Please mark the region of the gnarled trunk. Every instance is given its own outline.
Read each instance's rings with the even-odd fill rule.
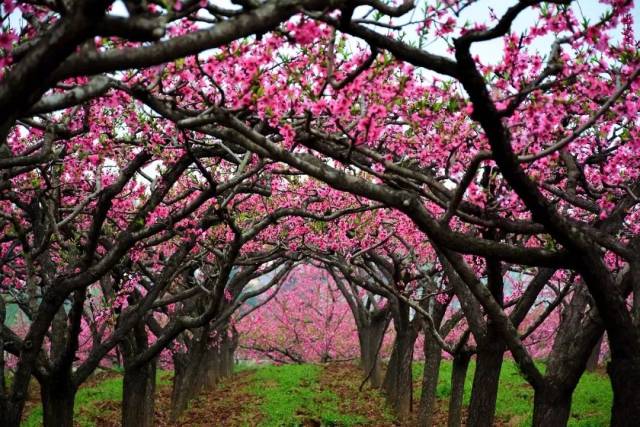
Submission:
[[[202,369],[203,365],[197,360],[202,358],[190,357],[184,357],[185,360],[180,362],[181,367],[177,368],[176,358],[174,358],[175,373],[173,383],[171,402],[171,419],[175,422],[186,408],[188,403],[200,390],[205,380]]]
[[[467,422],[467,427],[489,427],[493,426],[500,374],[505,348],[503,341],[496,332],[491,329],[490,330],[482,345],[478,345],[478,351],[476,361],[476,367],[472,389]]]
[[[613,392],[613,403],[612,410],[611,425],[618,427],[637,426],[638,420],[640,420],[640,357],[634,358],[615,358],[609,362],[607,369],[611,381]]]
[[[424,349],[425,359],[420,402],[417,423],[419,426],[430,427],[433,422],[433,416],[435,408],[437,387],[438,382],[440,365],[442,356],[442,350],[436,341],[431,337],[427,335],[424,341]]]
[[[173,386],[171,400],[171,419],[175,422],[186,408],[188,403],[200,390],[207,383],[207,375],[205,375],[207,349],[208,343],[208,328],[205,328],[199,335],[199,339],[193,341],[192,345],[188,349],[187,353],[178,353],[174,355],[174,373]]]
[[[566,426],[570,415],[571,402],[572,394],[572,390],[566,390],[555,387],[548,386],[537,390],[534,397],[533,426],[538,427],[555,426],[559,427]]]
[[[387,318],[383,318],[379,320],[372,319],[370,323],[359,328],[358,335],[360,347],[361,363],[364,377],[368,379],[372,387],[379,388],[382,383],[382,371],[380,363],[379,352],[388,324]]]
[[[119,345],[123,359],[124,368],[122,409],[121,410],[121,423],[123,427],[150,427],[154,425],[155,394],[156,378],[156,358],[142,363],[135,359],[148,348],[148,340],[145,322],[139,322]]]
[[[10,427],[20,427],[21,421],[21,412],[23,404],[15,404],[7,403],[0,414],[0,425]]]
[[[238,344],[238,335],[234,329],[229,336],[226,330],[222,330],[222,341],[216,346],[211,347],[206,350],[205,362],[206,366],[206,387],[212,387],[222,378],[231,376],[233,372],[235,352]]]
[[[76,390],[72,383],[70,375],[60,374],[47,379],[40,384],[43,410],[43,423],[44,427],[73,427],[73,420],[74,402]]]
[[[125,368],[123,383],[122,422],[122,427],[152,427],[154,423],[155,395],[156,379],[156,361],[155,359],[150,362],[137,366]]]
[[[569,419],[572,395],[588,363],[589,358],[599,351],[602,340],[603,329],[600,320],[593,316],[593,311],[586,309],[590,303],[590,297],[586,288],[582,287],[575,291],[569,304],[564,308],[562,319],[546,364],[546,372],[543,383],[535,388],[533,419],[533,425],[541,427],[550,425],[562,427],[566,425]]]
[[[404,420],[408,418],[411,411],[412,399],[412,369],[413,349],[417,334],[414,330],[410,329],[397,332],[395,342],[383,384],[387,400],[400,420]]]
[[[464,394],[464,386],[471,356],[470,352],[458,352],[454,357],[452,366],[451,383],[451,391],[449,404],[448,427],[460,427],[462,422],[462,409]]]

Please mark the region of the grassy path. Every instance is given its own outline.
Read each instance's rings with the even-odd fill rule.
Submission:
[[[156,426],[226,426],[233,427],[256,426],[264,427],[359,426],[389,427],[398,425],[386,407],[381,393],[366,387],[360,392],[360,371],[354,364],[336,363],[327,365],[307,365],[263,366],[243,369],[213,390],[206,390],[192,402],[178,423],[171,423],[168,418],[171,387],[169,373],[160,373],[157,395]],[[76,426],[118,427],[122,380],[120,376],[110,376],[92,382],[78,393],[76,404]],[[570,427],[596,427],[608,425],[611,391],[607,378],[597,374],[585,374],[574,395]],[[530,425],[533,392],[524,382],[512,362],[505,362],[502,372],[496,415],[496,425],[514,427]],[[439,406],[436,418],[438,425],[446,425],[446,407],[450,391],[451,363],[443,362],[438,389]],[[23,425],[32,427],[41,425],[41,408],[33,408]],[[417,363],[414,370],[415,386],[414,400],[416,405],[419,400],[422,365]],[[469,401],[473,370],[472,364],[465,388],[465,405]]]
[[[348,366],[333,365],[326,367],[315,365],[293,365],[284,367],[268,366],[255,371],[254,382],[249,391],[260,399],[260,412],[265,415],[260,425],[266,427],[310,425],[327,426],[345,426],[368,425],[375,419],[392,421],[392,417],[385,412],[382,397],[377,393],[372,396],[367,393],[367,399],[359,398],[358,393],[352,393],[350,388],[339,387],[336,380],[343,386],[357,382],[359,373]],[[373,407],[367,403],[377,400],[377,404]]]

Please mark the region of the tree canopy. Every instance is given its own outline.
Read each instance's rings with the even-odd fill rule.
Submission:
[[[491,426],[494,416],[500,367],[507,352],[534,390],[533,425],[566,425],[574,388],[606,337],[609,375],[614,395],[610,424],[630,427],[640,416],[640,134],[640,61],[634,1],[519,0],[497,4],[472,0],[403,1],[363,0],[250,0],[223,2],[208,0],[2,0],[0,44],[0,290],[0,425],[19,425],[32,377],[40,383],[45,425],[72,426],[75,392],[99,367],[124,366],[123,425],[152,426],[156,364],[165,364],[175,371],[172,406],[175,418],[202,387],[230,374],[235,353],[292,362],[356,358],[362,362],[363,384],[381,388],[400,420],[412,410],[411,360],[418,356],[426,361],[419,411],[420,425],[430,425],[441,355],[451,356],[463,377],[472,354],[477,363],[467,425]],[[449,423],[459,425],[461,400],[451,399]],[[545,358],[544,370],[534,361]]]

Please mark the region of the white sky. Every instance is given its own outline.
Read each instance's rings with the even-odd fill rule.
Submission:
[[[513,0],[480,0],[466,8],[459,17],[461,22],[467,20],[471,22],[488,22],[490,6],[498,16],[502,16],[506,10],[517,2]],[[594,22],[609,8],[596,0],[579,0],[572,4],[578,18],[585,17]],[[474,44],[471,52],[479,55],[484,63],[492,63],[500,59],[502,50],[502,43],[500,39]],[[532,8],[528,8],[518,16],[512,27],[516,32],[520,29],[526,29],[532,25],[537,14]],[[416,0],[417,7],[411,12],[403,17],[393,21],[399,23],[403,21],[418,19],[425,4],[433,4],[435,0],[422,1]],[[448,56],[446,43],[436,40],[425,49],[433,53]],[[553,35],[537,39],[535,47],[543,52],[549,48],[553,40]],[[640,2],[636,2],[633,9],[634,27],[636,34],[640,33]],[[111,15],[127,16],[127,12],[122,1],[118,0],[114,4]],[[219,6],[232,9],[237,7],[228,0],[212,1]]]

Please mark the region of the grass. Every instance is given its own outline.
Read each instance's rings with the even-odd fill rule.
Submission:
[[[611,386],[607,377],[591,373],[586,373],[581,379],[574,393],[571,411],[571,418],[569,424],[571,426],[589,427],[606,426],[610,424],[610,410],[612,403],[613,396]]]
[[[366,423],[367,419],[357,415],[340,413],[338,396],[329,390],[321,390],[319,386],[319,375],[322,368],[316,365],[286,365],[282,366],[265,366],[256,371],[251,391],[258,397],[262,399],[261,410],[265,419],[261,425],[265,427],[298,426],[306,422],[314,422],[324,426],[350,426]]]
[[[240,373],[222,383],[215,389],[206,391],[191,403],[182,420],[182,425],[213,425],[277,427],[315,426],[392,426],[394,421],[378,390],[359,391],[360,373],[356,366],[349,364],[330,364],[326,365],[264,365],[244,366],[239,369]],[[608,378],[600,374],[585,373],[574,394],[569,425],[573,427],[595,427],[608,425],[612,394]],[[76,394],[75,424],[82,427],[94,426],[97,418],[119,420],[119,403],[122,397],[122,376],[111,376],[91,381]],[[496,413],[500,425],[526,426],[531,424],[533,392],[520,375],[515,364],[507,359],[502,368]],[[162,418],[167,410],[170,393],[170,372],[158,372],[158,406]],[[437,394],[445,410],[450,391],[451,361],[442,361]],[[35,407],[22,425],[32,427],[42,426],[42,408]],[[466,381],[464,403],[468,406],[475,365],[471,363]],[[417,386],[415,396],[417,403],[423,367],[422,363],[414,363],[414,380]]]
[[[578,384],[573,396],[569,426],[574,427],[596,427],[609,425],[612,400],[612,391],[608,378],[599,374],[591,373],[585,373]],[[505,360],[502,367],[496,407],[496,416],[512,425],[525,426],[531,425],[533,405],[533,390],[521,376],[515,363],[509,360]],[[450,382],[452,363],[444,360],[441,365],[437,394],[439,399],[448,399],[451,391]],[[475,366],[474,362],[471,362],[465,383],[464,405],[469,404]],[[417,362],[414,366],[414,379],[419,382],[422,376],[423,364]]]

